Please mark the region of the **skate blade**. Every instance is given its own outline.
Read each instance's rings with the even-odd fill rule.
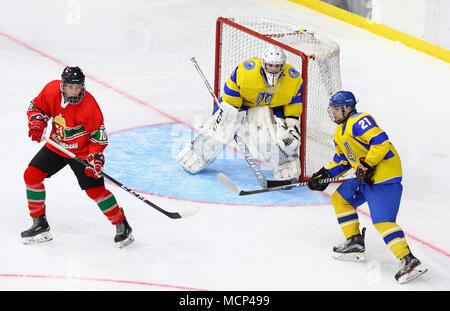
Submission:
[[[429,270],[421,265],[418,265],[411,271],[399,277],[397,281],[401,284],[404,284],[411,281],[415,279],[423,274]]]
[[[30,237],[22,238],[25,245],[29,245],[42,243],[50,241],[53,239],[51,233],[49,232],[44,232],[42,233],[37,235],[33,237]]]
[[[126,240],[116,243],[116,246],[120,249],[129,245],[133,243],[134,242],[134,238],[131,233]]]
[[[355,261],[363,261],[367,258],[365,258],[365,253],[357,253],[359,252],[351,253],[341,253],[333,252],[333,258],[338,259],[336,260]]]

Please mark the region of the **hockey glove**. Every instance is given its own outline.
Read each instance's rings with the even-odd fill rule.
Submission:
[[[308,182],[308,188],[312,190],[320,191],[324,191],[330,183],[331,182],[323,182],[325,183],[319,182],[323,179],[333,178],[332,177],[334,176],[330,173],[331,172],[323,167],[319,170],[319,171],[313,174],[311,178]]]
[[[97,179],[102,178],[101,173],[103,169],[104,161],[104,155],[101,153],[94,153],[96,154],[92,154],[88,155],[87,160],[90,165],[90,167],[86,167],[85,170],[85,174],[90,177]]]
[[[365,162],[365,158],[360,158],[360,162],[356,170],[356,178],[360,181],[365,183],[369,185],[373,185],[373,180],[371,179],[374,173],[375,169],[376,168],[371,166]]]
[[[45,116],[38,114],[31,116],[28,123],[29,129],[29,131],[28,136],[32,138],[31,139],[32,141],[41,142],[44,135],[45,135],[45,131],[47,126],[47,119]]]
[[[275,118],[277,126],[277,137],[281,148],[285,151],[290,155],[297,153],[299,148],[300,142],[300,124],[298,119],[294,118],[286,117],[285,119],[279,118]]]

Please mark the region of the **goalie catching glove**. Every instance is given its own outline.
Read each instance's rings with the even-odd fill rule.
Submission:
[[[277,130],[276,134],[277,136],[278,142],[281,148],[290,155],[298,152],[300,143],[300,122],[297,118],[287,117],[284,119],[276,117],[275,118],[277,126]]]
[[[97,179],[101,178],[102,177],[101,173],[103,169],[104,161],[104,155],[101,153],[97,153],[93,154],[89,154],[87,158],[87,161],[90,165],[90,167],[86,167],[85,170],[85,174],[90,177]]]
[[[330,173],[331,172],[323,167],[319,170],[319,171],[313,174],[311,178],[308,182],[308,188],[312,190],[320,191],[324,191],[330,183],[331,182],[319,182],[324,179],[332,178],[334,176]]]

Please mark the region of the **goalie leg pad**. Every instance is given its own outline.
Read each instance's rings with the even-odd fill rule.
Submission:
[[[247,110],[247,116],[246,121],[242,127],[240,133],[240,135],[244,140],[252,155],[256,158],[261,159],[273,166],[272,163],[278,163],[278,155],[273,152],[278,150],[276,142],[275,126],[273,119],[273,113],[271,108],[266,106],[260,106],[256,107],[252,107]]]
[[[277,165],[273,168],[274,179],[279,180],[288,180],[292,179],[297,178],[300,176],[301,170],[300,165],[300,161],[298,157],[297,157],[290,161],[283,164]]]
[[[220,109],[209,118],[191,142],[177,155],[176,159],[186,171],[194,174],[200,171],[215,160],[219,153],[223,150],[223,146],[229,143],[233,138],[236,132],[241,126],[245,116],[245,111],[241,111],[225,102],[222,102]]]
[[[219,110],[217,110],[212,117],[210,117],[204,125],[201,131],[204,135],[209,136],[213,138],[217,141],[222,144],[228,144],[234,136],[236,132],[241,126],[243,122],[245,115],[245,111],[240,111],[236,108],[225,102],[222,102]]]
[[[299,145],[299,140],[297,139],[298,143],[291,145],[296,145],[292,150],[281,145],[280,140],[277,134],[278,129],[272,108],[266,106],[250,107],[247,112],[247,120],[240,130],[240,136],[244,138],[252,156],[263,160],[273,168],[275,180],[288,180],[299,177],[301,172],[299,157],[298,153]],[[283,124],[286,128],[286,132],[289,136],[293,133],[289,132],[290,126],[298,126],[299,121],[294,119],[286,121],[283,118]]]
[[[208,165],[214,161],[217,156],[223,148],[223,144],[216,141],[216,140],[201,133],[198,133],[192,141],[182,149],[180,153],[176,156],[176,160],[180,163],[184,170],[194,174],[199,172],[202,170]]]

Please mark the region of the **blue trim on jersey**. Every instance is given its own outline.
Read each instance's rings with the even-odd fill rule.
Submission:
[[[299,96],[295,96],[288,105],[296,104],[301,103],[302,103],[302,97],[300,94]]]
[[[371,145],[376,145],[381,144],[388,140],[389,139],[386,133],[384,132],[381,133],[371,138],[370,142],[368,143]]]
[[[238,67],[237,66],[233,72],[230,77],[231,81],[233,81],[235,84],[237,80],[237,71]]]
[[[366,144],[357,139],[355,138],[357,137],[354,137],[356,142],[357,142],[361,145],[367,150],[371,149],[370,148],[370,145],[368,144]]]
[[[342,161],[347,161],[348,163],[347,159],[344,154],[339,155],[335,153],[334,158],[333,156],[333,161],[337,163],[340,163]]]
[[[236,97],[241,97],[240,92],[238,92],[229,88],[227,85],[228,84],[225,84],[224,89],[224,93],[229,96]]]
[[[262,67],[260,69],[260,73],[262,77],[263,77],[266,82],[268,82],[267,79],[267,78],[264,71]]]
[[[303,81],[300,87],[298,93],[297,91],[297,95],[301,93],[303,90],[304,86],[304,82]]]
[[[389,150],[388,152],[383,159],[386,160],[387,160],[395,156],[395,154],[391,151],[393,150]]]
[[[302,81],[302,83],[296,95],[297,96],[294,96],[290,103],[287,105],[302,103],[302,98],[301,93],[304,87],[304,83]]]
[[[351,166],[350,164],[344,165],[342,164],[327,170],[332,174],[333,178],[335,176],[337,176],[343,172],[344,172],[351,168]]]
[[[376,184],[384,184],[399,183],[402,181],[402,177],[401,176],[399,177],[395,177],[382,182]]]
[[[279,107],[274,107],[273,109],[273,113],[276,117],[280,118],[285,119],[284,108],[284,106],[277,106]]]

